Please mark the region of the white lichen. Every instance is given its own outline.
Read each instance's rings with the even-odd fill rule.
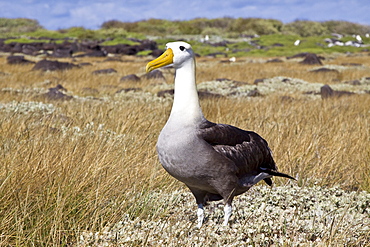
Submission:
[[[110,229],[106,228],[98,233],[85,232],[80,236],[79,246],[105,246],[109,245],[130,246],[205,246],[313,246],[329,244],[343,246],[368,246],[370,242],[370,194],[366,192],[348,192],[336,187],[332,188],[314,187],[301,187],[289,185],[271,189],[266,186],[255,186],[248,192],[235,198],[233,206],[234,210],[229,227],[222,226],[223,212],[223,203],[214,202],[205,208],[206,219],[201,229],[196,229],[196,205],[191,193],[178,191],[168,194],[160,192],[151,194],[151,199],[156,201],[157,208],[163,205],[170,208],[163,217],[153,217],[149,219],[134,218],[128,214],[119,222],[113,225]]]
[[[10,113],[26,114],[35,113],[47,114],[51,114],[56,111],[56,107],[52,104],[47,104],[40,102],[32,102],[34,101],[26,102],[22,102],[12,101],[8,103],[0,103],[0,111],[4,111]]]

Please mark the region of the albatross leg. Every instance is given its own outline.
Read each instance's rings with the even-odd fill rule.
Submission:
[[[198,216],[197,225],[198,228],[201,228],[202,225],[204,220],[204,213],[203,204],[198,204],[197,215]]]
[[[231,203],[226,203],[224,207],[224,220],[223,225],[226,226],[228,225],[229,219],[232,213],[232,208]]]

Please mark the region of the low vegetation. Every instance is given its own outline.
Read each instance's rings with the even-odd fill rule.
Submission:
[[[227,37],[238,37],[241,35],[252,35],[287,34],[298,35],[303,37],[329,35],[332,33],[339,33],[345,35],[350,35],[357,34],[364,35],[370,32],[369,26],[343,21],[333,21],[319,22],[298,20],[284,25],[281,21],[272,19],[246,18],[218,18],[214,19],[198,18],[186,21],[172,21],[157,19],[152,19],[135,22],[123,22],[115,20],[107,21],[102,24],[102,29],[120,28],[130,32],[146,34],[146,35],[161,36],[169,34],[182,35],[219,35]]]
[[[152,57],[147,56],[85,57],[81,56],[57,59],[61,61],[86,65],[63,71],[34,71],[33,64],[11,65],[6,62],[7,53],[0,56],[0,152],[2,169],[0,171],[0,246],[7,246],[212,246],[299,246],[368,246],[370,242],[369,216],[370,210],[370,175],[368,167],[370,162],[370,61],[368,52],[359,50],[355,53],[345,54],[322,52],[324,65],[300,65],[301,58],[290,59],[276,55],[285,52],[273,43],[287,44],[303,36],[298,34],[282,35],[283,27],[277,21],[266,20],[271,29],[281,31],[256,38],[261,46],[270,47],[262,56],[255,50],[231,63],[228,58],[203,56],[197,58],[197,81],[200,90],[216,94],[216,96],[201,98],[201,104],[205,115],[212,121],[232,124],[258,133],[268,141],[280,170],[297,178],[297,182],[276,178],[272,191],[262,183],[236,199],[230,228],[223,228],[220,223],[223,216],[221,204],[213,203],[206,208],[206,221],[202,229],[196,231],[196,204],[185,186],[168,175],[157,161],[155,145],[159,132],[165,123],[172,104],[172,96],[161,97],[156,93],[173,88],[173,69],[162,69],[165,79],[143,79],[145,65]],[[61,31],[27,30],[41,39],[49,33],[59,38],[66,37],[73,32],[77,35],[112,35],[112,39],[103,41],[114,42],[125,37],[143,36],[111,25],[95,31],[77,28]],[[328,83],[334,90],[344,90],[354,93],[347,96],[321,99],[320,87]],[[206,54],[225,47],[210,48],[201,42],[190,40],[196,52]],[[46,93],[59,84],[66,89],[61,91],[69,97],[54,99],[46,97]],[[228,49],[250,49],[250,44],[246,41],[226,44]],[[315,42],[321,42],[322,36],[306,37],[301,47]],[[120,81],[121,77],[134,73],[140,77],[141,81]],[[217,25],[227,28],[235,20],[225,18],[230,22],[205,27],[216,32]],[[113,68],[117,73],[105,74],[92,74],[96,70]],[[169,38],[163,37],[157,40],[160,46]],[[38,61],[43,58],[26,56],[29,60]],[[330,69],[320,73],[312,72],[319,68]],[[278,57],[280,62],[267,62]]]

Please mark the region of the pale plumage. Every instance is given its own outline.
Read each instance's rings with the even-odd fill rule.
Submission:
[[[175,93],[173,106],[168,120],[158,138],[157,149],[159,159],[166,171],[172,176],[186,184],[194,195],[198,206],[197,214],[198,218],[198,228],[202,225],[204,217],[203,205],[208,201],[224,200],[225,206],[224,224],[227,225],[232,211],[232,201],[235,196],[243,193],[259,181],[264,180],[268,185],[272,185],[271,176],[280,176],[295,179],[288,175],[278,172],[270,150],[266,141],[256,133],[250,131],[246,131],[230,125],[212,123],[205,118],[201,110],[195,80],[195,64],[194,53],[190,45],[184,42],[173,42],[166,45],[167,50],[158,58],[148,63],[146,68],[147,72],[172,63],[176,71],[175,78]]]

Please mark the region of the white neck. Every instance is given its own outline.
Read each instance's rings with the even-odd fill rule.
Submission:
[[[169,122],[179,125],[190,125],[198,123],[205,118],[204,117],[200,107],[197,89],[195,78],[195,63],[194,59],[190,59],[184,63],[183,63],[181,67],[176,68],[175,79],[175,90],[174,101],[171,112],[170,117],[168,121]]]

